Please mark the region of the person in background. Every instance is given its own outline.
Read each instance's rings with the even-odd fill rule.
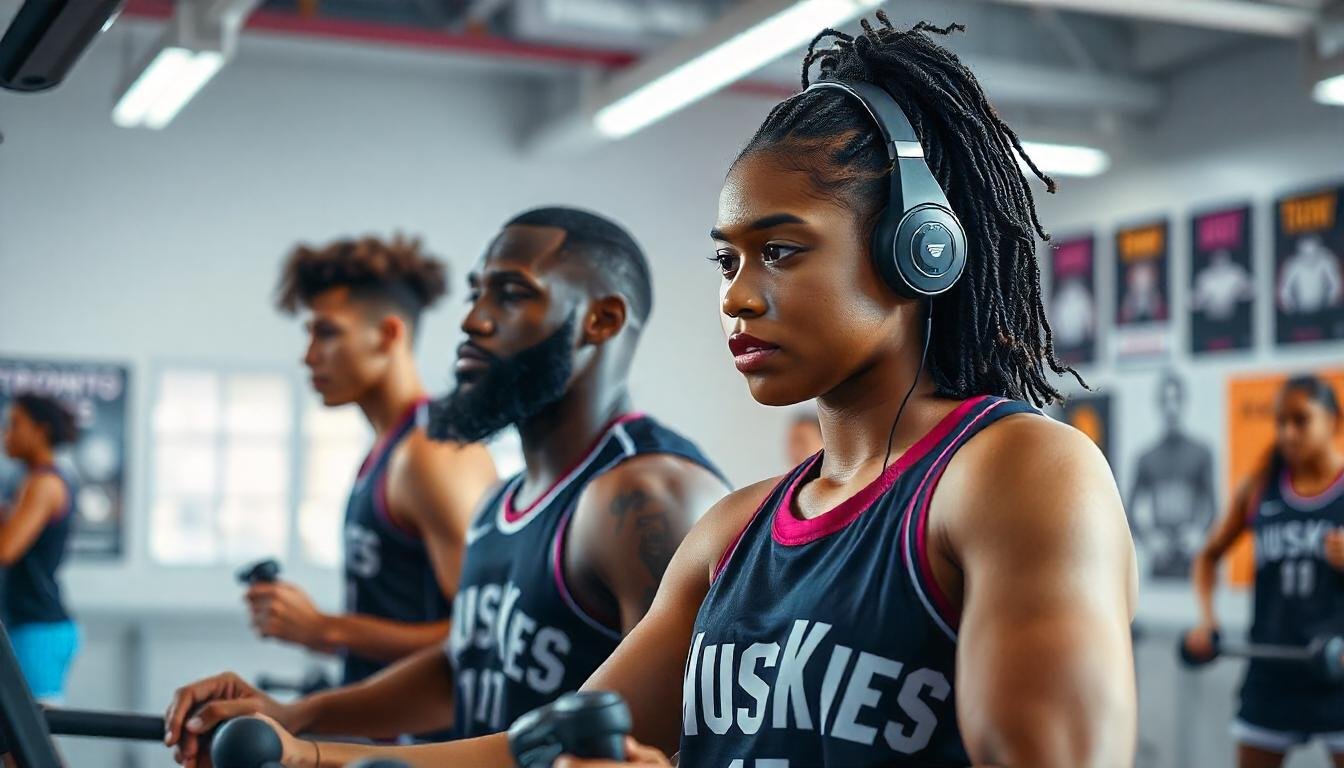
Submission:
[[[795,412],[789,425],[786,448],[789,468],[797,467],[822,450],[822,440],[821,427],[815,411],[809,410]]]
[[[78,647],[78,630],[64,602],[56,575],[64,559],[75,514],[77,487],[69,473],[55,464],[55,450],[76,441],[78,430],[74,415],[54,398],[33,394],[20,394],[11,401],[4,437],[5,454],[23,464],[26,474],[11,504],[0,515],[0,565],[7,569],[0,594],[0,611],[22,671],[35,698],[46,705],[63,703],[68,672]]]
[[[303,360],[311,375],[311,384],[327,407],[356,404],[378,437],[354,480],[347,507],[344,527],[346,590],[344,610],[338,614],[321,613],[303,590],[289,581],[254,585],[246,594],[253,626],[261,635],[344,657],[342,684],[352,684],[373,675],[389,663],[428,647],[436,647],[448,636],[451,600],[456,593],[468,523],[475,506],[497,478],[490,455],[480,444],[430,441],[425,432],[428,398],[415,364],[414,345],[422,314],[447,291],[444,264],[420,250],[419,242],[396,239],[388,242],[368,237],[334,242],[321,248],[298,247],[286,262],[278,290],[278,303],[283,312],[304,314],[309,341]]]
[[[1304,646],[1320,635],[1344,634],[1344,454],[1335,442],[1341,426],[1340,404],[1330,384],[1315,376],[1299,376],[1287,381],[1276,404],[1276,441],[1261,469],[1242,482],[1232,503],[1192,566],[1192,579],[1201,610],[1201,624],[1187,634],[1186,643],[1195,657],[1212,655],[1212,636],[1218,627],[1213,598],[1218,563],[1247,530],[1254,535],[1256,563],[1251,643]],[[1278,768],[1292,749],[1320,737],[1338,768],[1344,768],[1344,684],[1328,680],[1313,667],[1263,659],[1250,660],[1240,694],[1240,710],[1230,729],[1238,744],[1238,768]]]

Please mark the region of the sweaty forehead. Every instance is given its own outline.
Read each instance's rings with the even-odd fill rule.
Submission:
[[[560,262],[559,255],[566,239],[566,232],[558,227],[523,225],[513,225],[504,228],[492,243],[485,255],[482,267],[484,272],[493,269],[519,270],[535,274],[549,271]]]

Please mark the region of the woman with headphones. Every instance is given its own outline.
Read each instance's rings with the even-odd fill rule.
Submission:
[[[879,14],[880,27],[853,38],[827,30],[834,46],[809,52],[803,70],[820,61],[822,80],[774,109],[733,165],[721,192],[711,260],[721,272],[721,320],[733,358],[757,402],[780,406],[816,398],[826,448],[787,474],[740,489],[708,511],[674,556],[650,611],[584,687],[619,691],[633,712],[632,763],[660,765],[680,750],[680,765],[711,768],[810,766],[1119,766],[1132,764],[1136,727],[1130,624],[1136,589],[1136,565],[1126,520],[1109,468],[1089,438],[1039,415],[1032,406],[1060,398],[1049,376],[1068,370],[1055,361],[1042,303],[1034,241],[1041,233],[1027,181],[1017,167],[1018,143],[966,68],[928,35],[949,32],[924,25],[898,32]],[[512,766],[505,738],[496,736],[447,744],[373,750],[417,765]],[[320,747],[324,766],[372,751],[332,744]],[[285,738],[290,755],[312,755],[318,750]],[[564,757],[557,766],[612,765]]]

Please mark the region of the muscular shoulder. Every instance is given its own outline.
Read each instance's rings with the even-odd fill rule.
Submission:
[[[486,449],[480,444],[465,444],[435,441],[428,438],[422,429],[413,431],[397,446],[389,460],[387,481],[389,505],[394,516],[424,524],[429,511],[444,511],[448,506],[452,517],[466,519],[482,495],[497,479],[492,459]]]
[[[1130,584],[1131,601],[1135,582],[1133,546],[1120,497],[1107,462],[1093,442],[1076,429],[1044,417],[1024,414],[1011,416],[986,428],[954,455],[933,497],[930,522],[931,533],[941,553],[968,574],[976,570],[1011,578],[1028,571],[1058,578],[1096,570],[1114,571]]]
[[[983,430],[953,456],[932,501],[936,517],[953,535],[965,540],[1017,534],[1020,539],[1027,533],[1066,536],[1078,526],[1119,534],[1127,530],[1118,492],[1109,466],[1094,443],[1075,428],[1034,414],[1011,415]]]

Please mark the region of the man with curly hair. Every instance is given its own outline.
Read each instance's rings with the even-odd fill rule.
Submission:
[[[258,634],[344,657],[343,684],[364,680],[389,663],[445,640],[461,566],[467,526],[476,503],[497,478],[490,456],[482,445],[431,441],[424,432],[428,399],[415,363],[413,349],[422,313],[447,292],[444,264],[421,251],[418,241],[366,238],[336,241],[318,249],[301,245],[288,256],[276,294],[281,311],[302,315],[310,339],[303,360],[310,373],[312,386],[328,408],[356,403],[378,437],[354,481],[345,516],[345,604],[342,614],[323,614],[301,588],[287,581],[254,585],[245,596]]]

